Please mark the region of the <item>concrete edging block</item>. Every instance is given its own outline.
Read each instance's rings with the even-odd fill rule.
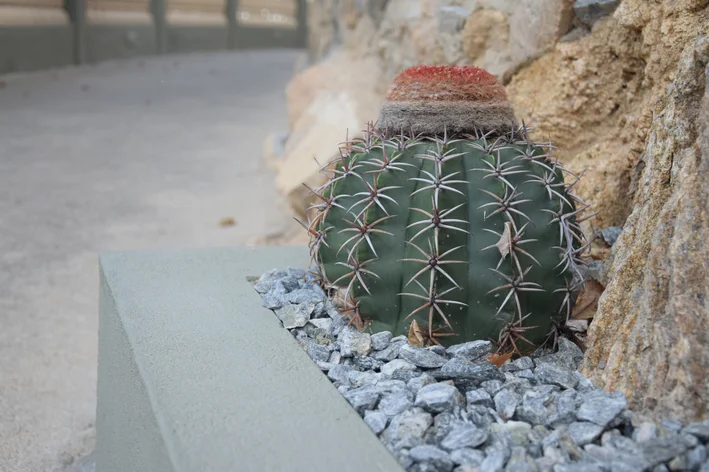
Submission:
[[[401,467],[270,311],[262,307],[260,297],[245,277],[259,275],[272,268],[305,267],[308,261],[307,247],[248,247],[229,249],[113,253],[101,255],[96,472],[195,472],[276,471],[401,472]]]

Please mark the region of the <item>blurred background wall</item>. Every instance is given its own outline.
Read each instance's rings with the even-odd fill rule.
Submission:
[[[306,42],[306,0],[0,0],[0,73],[32,70],[152,54],[233,49],[284,47],[303,47]]]

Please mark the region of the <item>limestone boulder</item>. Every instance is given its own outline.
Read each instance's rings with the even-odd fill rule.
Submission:
[[[376,120],[381,98],[375,91],[376,65],[371,59],[350,60],[346,52],[341,52],[294,77],[287,89],[290,130],[281,156],[275,164],[277,189],[286,197],[294,213],[300,217],[305,217],[305,210],[312,202],[312,196],[303,183],[315,188],[324,182],[325,176],[321,171],[321,166],[326,164],[338,155],[340,144],[346,140],[357,137],[368,121]]]
[[[665,97],[653,109],[654,118],[640,163],[642,168],[633,202],[633,209],[612,252],[608,275],[609,283],[599,302],[598,314],[591,325],[583,371],[597,384],[609,390],[622,390],[638,409],[661,417],[689,421],[709,419],[709,242],[709,90],[707,84],[709,73],[709,36],[701,36],[686,47]]]
[[[481,67],[496,75],[506,84],[519,67],[538,57],[542,54],[571,29],[574,17],[573,0],[480,0],[468,17],[460,35],[460,40],[464,54],[464,63]]]

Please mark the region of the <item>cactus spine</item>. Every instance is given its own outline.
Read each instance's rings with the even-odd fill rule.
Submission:
[[[568,319],[583,279],[580,268],[587,243],[579,225],[579,214],[588,207],[564,182],[564,166],[551,159],[552,145],[530,141],[526,126],[518,126],[503,89],[494,77],[478,68],[421,66],[406,70],[393,81],[376,126],[369,125],[362,138],[344,143],[327,183],[312,191],[320,201],[310,209],[315,212],[306,227],[311,236],[310,253],[325,284],[344,290],[352,318],[375,331],[387,330],[403,335],[415,319],[430,342],[446,344],[491,338],[499,343],[500,350],[517,352],[540,345],[554,328]]]

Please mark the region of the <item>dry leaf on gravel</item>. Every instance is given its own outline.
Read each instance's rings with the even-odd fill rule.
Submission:
[[[498,353],[490,354],[488,356],[488,360],[489,358],[490,363],[498,367],[499,368],[500,367],[512,357],[513,353],[514,352],[510,352],[506,354],[496,354]]]
[[[421,329],[418,323],[414,320],[411,324],[409,330],[408,337],[408,341],[410,345],[418,347],[424,347],[424,337],[422,333],[421,334]]]

